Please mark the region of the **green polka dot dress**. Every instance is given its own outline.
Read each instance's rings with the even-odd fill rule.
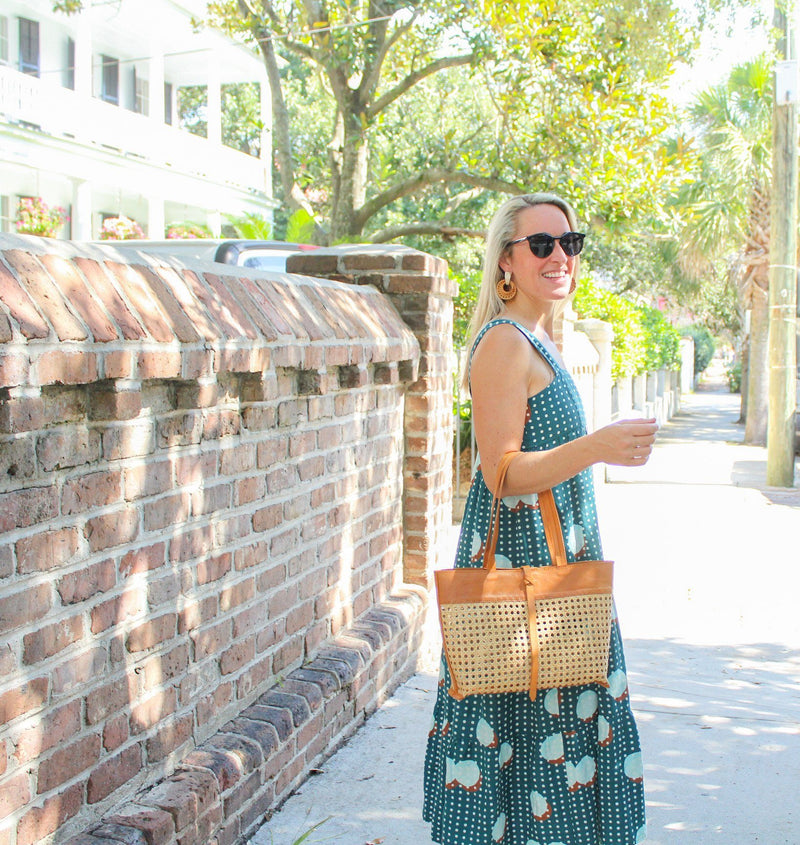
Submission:
[[[469,696],[460,701],[449,696],[450,676],[443,657],[425,762],[423,818],[432,824],[432,840],[445,845],[629,845],[645,841],[644,793],[639,739],[629,702],[625,664],[617,619],[613,620],[608,689],[598,685],[542,690],[532,702],[527,692]],[[497,319],[484,326],[472,350],[495,324],[510,323],[523,333],[553,369],[556,378],[541,392],[529,399],[522,442],[523,451],[547,450],[586,433],[581,401],[572,379],[534,335],[510,320]],[[550,564],[536,494],[503,498],[496,558],[498,567]],[[591,469],[553,488],[570,560],[602,559]],[[481,567],[492,496],[477,468],[466,504],[455,565],[459,567]]]

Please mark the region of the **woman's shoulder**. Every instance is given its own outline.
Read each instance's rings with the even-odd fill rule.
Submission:
[[[486,324],[478,334],[472,349],[473,360],[476,361],[480,358],[487,357],[527,354],[530,342],[517,324],[507,320],[493,320]]]

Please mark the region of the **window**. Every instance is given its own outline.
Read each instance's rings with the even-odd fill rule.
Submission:
[[[66,45],[66,59],[65,70],[63,80],[64,87],[75,90],[75,42],[72,38],[68,38]]]
[[[165,81],[164,86],[164,122],[169,125],[172,125],[173,121],[173,87],[171,83]]]
[[[8,17],[4,16],[0,16],[0,64],[7,65],[9,58]]]
[[[115,58],[103,55],[101,57],[102,66],[101,89],[101,99],[107,102],[119,105],[119,61]]]
[[[135,67],[133,71],[133,110],[137,113],[144,115],[149,114],[149,81],[137,75]]]
[[[19,69],[23,73],[38,77],[40,73],[39,30],[39,23],[25,18],[19,18]]]

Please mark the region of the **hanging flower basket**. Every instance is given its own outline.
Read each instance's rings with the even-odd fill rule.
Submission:
[[[45,237],[54,238],[61,227],[70,219],[64,208],[60,207],[51,208],[38,197],[33,198],[21,198],[18,202],[15,222],[17,233],[37,235]]]
[[[209,229],[201,224],[191,223],[187,222],[185,223],[174,223],[169,226],[166,232],[166,239],[187,239],[210,238],[212,235]]]
[[[121,240],[142,239],[145,237],[142,229],[137,222],[121,214],[119,217],[109,217],[104,220],[101,228],[100,235],[100,240]]]

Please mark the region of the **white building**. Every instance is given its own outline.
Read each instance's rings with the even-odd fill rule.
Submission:
[[[39,197],[49,206],[64,206],[72,219],[58,235],[79,240],[97,238],[105,217],[124,215],[138,222],[149,238],[162,238],[168,225],[187,221],[206,225],[218,236],[226,214],[272,216],[270,114],[269,89],[263,64],[257,53],[208,28],[195,33],[191,18],[203,19],[206,0],[85,0],[85,11],[72,15],[54,12],[52,0],[0,0],[0,221],[3,231],[13,231],[19,198]],[[221,86],[241,82],[259,82],[262,126],[259,158],[222,145]],[[177,90],[184,86],[207,86],[207,138],[193,135],[177,126]]]

